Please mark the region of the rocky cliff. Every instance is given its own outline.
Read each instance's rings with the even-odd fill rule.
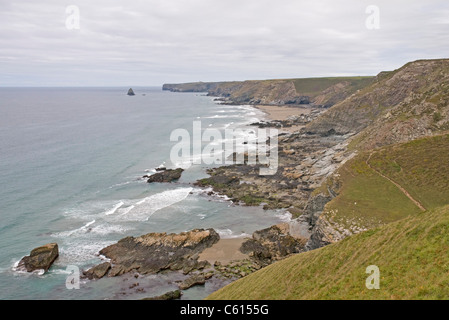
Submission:
[[[299,105],[310,104],[321,107],[329,107],[341,101],[359,89],[371,83],[373,77],[343,77],[341,78],[323,78],[301,79],[273,80],[259,80],[236,82],[204,82],[180,84],[164,84],[162,89],[174,92],[207,92],[207,95],[225,98],[224,102],[236,104],[271,105]]]
[[[449,59],[443,60],[421,60],[409,63],[399,69],[392,72],[383,72],[378,75],[373,83],[347,98],[333,107],[307,126],[307,132],[312,133],[325,134],[329,132],[334,132],[338,134],[360,133],[353,145],[357,148],[367,150],[385,145],[409,141],[421,137],[444,131],[449,129]]]

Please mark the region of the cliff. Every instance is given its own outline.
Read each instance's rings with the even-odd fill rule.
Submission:
[[[399,69],[392,72],[383,72],[378,75],[373,83],[357,92],[336,105],[306,127],[308,133],[323,134],[334,132],[338,134],[360,133],[353,143],[354,148],[368,150],[385,145],[403,142],[449,130],[449,59],[441,60],[421,60],[409,63]]]
[[[239,104],[266,105],[294,105],[311,104],[321,107],[329,107],[343,100],[361,88],[371,83],[374,77],[343,77],[339,78],[321,78],[274,80],[258,80],[235,82],[205,82],[178,84],[164,84],[162,89],[174,92],[207,92],[207,95],[225,98],[228,103]]]

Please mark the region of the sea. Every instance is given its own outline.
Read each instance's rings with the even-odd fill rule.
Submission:
[[[222,238],[248,237],[255,231],[289,219],[287,212],[236,205],[225,197],[207,195],[209,190],[193,186],[196,180],[207,177],[206,169],[219,165],[172,163],[170,153],[179,142],[169,138],[175,129],[184,129],[192,133],[194,122],[201,122],[202,129],[213,128],[221,131],[232,128],[250,129],[249,124],[264,118],[262,112],[250,106],[221,105],[211,97],[201,93],[177,93],[162,91],[160,87],[134,87],[135,96],[127,96],[128,87],[107,88],[0,88],[0,299],[62,300],[67,299],[139,299],[158,295],[177,289],[176,282],[184,276],[175,272],[171,272],[135,278],[133,274],[93,281],[82,279],[78,288],[65,284],[77,268],[82,271],[103,261],[99,250],[127,236],[137,236],[152,232],[178,233],[198,228],[215,228]],[[35,247],[54,242],[58,243],[60,256],[46,274],[21,272],[16,269],[18,261]],[[155,174],[155,169],[162,166],[168,168],[182,167],[186,169],[178,183],[149,183],[141,176]],[[182,299],[202,299],[225,284],[217,280],[186,290]]]

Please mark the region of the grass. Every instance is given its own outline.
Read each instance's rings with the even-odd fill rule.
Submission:
[[[337,176],[341,187],[339,191],[339,195],[326,205],[323,215],[327,216],[344,228],[348,228],[352,225],[364,228],[372,228],[384,224],[399,220],[411,214],[419,213],[420,209],[402,192],[392,183],[378,174],[367,165],[366,160],[369,154],[363,153],[349,161],[339,170]]]
[[[380,172],[401,185],[404,188],[427,209],[432,209],[449,204],[449,171],[447,167],[449,163],[449,135],[444,135],[415,140],[407,143],[381,149],[373,154],[370,161],[371,166]]]
[[[308,96],[313,97],[321,93],[328,88],[336,84],[346,81],[350,83],[351,91],[354,92],[367,86],[373,81],[374,77],[324,77],[322,78],[315,78],[293,79],[291,80],[294,82],[296,90],[299,94]]]
[[[369,230],[347,238],[339,242],[320,249],[300,254],[274,264],[236,282],[212,294],[208,299],[448,299],[449,295],[449,212],[449,171],[446,166],[449,161],[449,134],[416,140],[376,150],[369,158],[370,153],[361,153],[346,163],[325,184],[318,192],[326,193],[326,186],[338,186],[339,195],[326,205],[323,215],[333,222],[349,229],[357,223]],[[371,265],[379,266],[381,274],[381,290],[368,290],[365,286],[366,268]],[[425,206],[427,211],[423,212],[395,185],[376,171],[398,183],[415,199]]]
[[[210,295],[207,299],[227,299],[234,300],[253,299],[257,300],[274,299],[284,300],[299,299],[448,299],[449,295],[449,217],[449,207],[446,206],[429,212],[419,213],[385,226],[350,237],[338,243],[316,250],[296,255],[262,269],[225,287]],[[380,268],[380,290],[368,290],[365,285],[366,277],[366,268],[372,264]]]

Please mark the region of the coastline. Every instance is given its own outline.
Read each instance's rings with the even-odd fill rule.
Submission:
[[[204,250],[199,256],[199,260],[206,260],[212,265],[216,262],[223,264],[228,264],[233,261],[238,260],[244,260],[249,258],[249,255],[243,253],[239,250],[246,238],[221,238],[218,242],[211,247]]]

